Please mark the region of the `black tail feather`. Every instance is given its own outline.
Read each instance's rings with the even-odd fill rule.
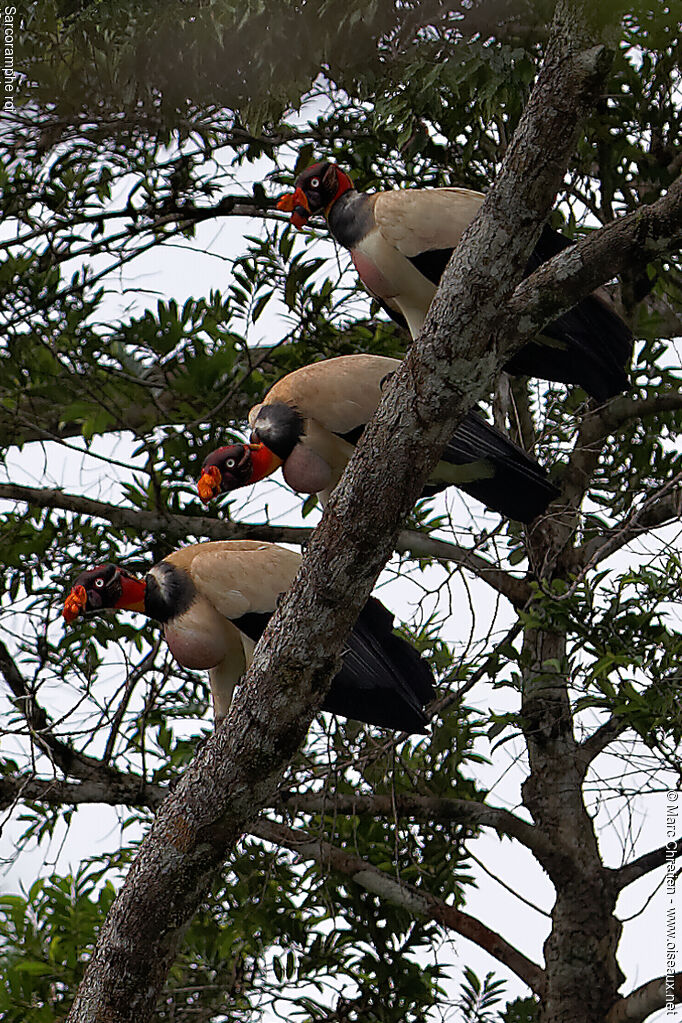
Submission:
[[[474,480],[451,482],[495,511],[507,517],[527,523],[545,511],[549,502],[558,496],[559,491],[549,480],[545,469],[495,427],[474,412],[468,414],[441,456],[441,461],[456,466],[471,466],[472,470],[480,467],[481,477]],[[443,489],[451,483],[436,479],[425,487],[422,496],[428,496]]]

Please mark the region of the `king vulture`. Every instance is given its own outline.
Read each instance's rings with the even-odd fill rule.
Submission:
[[[337,357],[308,365],[284,377],[273,386],[261,403],[250,410],[249,421],[253,431],[250,444],[235,444],[217,449],[205,459],[198,487],[201,499],[208,502],[219,493],[257,482],[282,465],[286,482],[297,492],[317,493],[323,504],[337,484],[359,438],[380,401],[383,382],[400,366],[397,359],[364,354]],[[547,478],[545,470],[480,415],[470,412],[456,431],[421,496],[428,496],[454,484],[504,516],[530,523],[559,492]]]
[[[166,641],[177,662],[190,669],[208,669],[216,724],[227,715],[235,685],[250,664],[253,649],[275,609],[278,597],[289,588],[300,566],[300,555],[273,544],[250,541],[205,542],[182,548],[158,563],[141,580],[115,564],[98,565],[80,574],[64,603],[63,616],[68,624],[81,615],[115,609],[139,611],[162,624]],[[323,709],[367,723],[410,732],[424,732],[428,719],[422,707],[434,697],[430,667],[407,641],[393,634],[393,617],[381,603],[371,597],[359,616],[344,650],[342,665],[323,704]]]
[[[294,192],[281,197],[277,207],[292,213],[291,222],[300,229],[315,212],[324,211],[332,237],[349,250],[356,269],[365,287],[393,319],[408,327],[413,339],[419,334],[443,272],[455,247],[484,200],[483,193],[460,188],[413,189],[364,194],[356,190],[351,179],[334,163],[320,161],[298,176]],[[631,332],[612,307],[608,295],[602,290],[593,293],[543,329],[542,337],[526,345],[504,367],[511,374],[522,374],[580,386],[597,400],[604,401],[629,387],[627,372],[633,341]],[[573,243],[546,225],[525,269],[526,277],[537,267]]]

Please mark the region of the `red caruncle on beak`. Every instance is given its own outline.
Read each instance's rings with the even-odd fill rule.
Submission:
[[[197,484],[197,488],[200,498],[203,503],[207,504],[221,492],[222,480],[221,473],[217,466],[209,466],[204,469],[200,478]]]
[[[296,188],[294,192],[283,195],[279,200],[276,208],[292,214],[290,220],[293,225],[299,229],[305,226],[310,215],[310,210],[307,198],[301,188]]]
[[[74,587],[65,600],[64,607],[62,613],[66,623],[70,624],[80,615],[84,612],[87,605],[87,593],[84,586],[79,585]]]

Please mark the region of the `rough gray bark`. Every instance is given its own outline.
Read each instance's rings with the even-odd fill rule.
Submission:
[[[393,548],[402,516],[409,510],[451,433],[521,342],[495,333],[500,322],[500,305],[514,293],[519,272],[550,209],[573,146],[581,118],[599,88],[606,65],[606,52],[585,40],[582,3],[560,0],[546,61],[499,178],[454,257],[421,335],[388,389],[372,427],[366,433],[317,530],[299,574],[261,641],[252,667],[226,722],[202,749],[176,789],[164,803],[109,914],[68,1020],[73,1022],[143,1023],[149,1019],[187,923],[226,855],[261,806],[273,798],[281,774],[322,702],[346,635]],[[577,908],[560,892],[549,942],[542,1023],[601,1019],[614,999],[618,975],[615,959],[616,926],[611,917],[612,890],[597,891],[596,843],[582,806],[564,679],[549,676],[543,662],[562,651],[554,632],[535,631],[527,639],[528,670],[526,700],[533,772],[548,769],[548,782],[534,780],[526,792],[539,831],[550,839],[569,842],[566,850],[542,855],[548,869],[575,895],[583,868],[587,873]],[[585,994],[598,964],[603,992],[594,991],[585,1012]],[[583,939],[595,960],[590,964],[581,958]],[[566,774],[550,763],[550,750],[555,751]],[[567,941],[574,951],[566,963],[560,960]],[[596,941],[597,916],[602,927],[602,946]],[[541,315],[552,314],[544,302]]]
[[[529,776],[523,786],[523,800],[551,851],[535,853],[555,886],[556,898],[552,913],[552,928],[544,946],[546,985],[541,1017],[543,1023],[563,1023],[579,1020],[589,1023],[603,1021],[624,978],[617,965],[616,954],[621,928],[614,915],[618,889],[610,872],[602,864],[593,825],[582,800],[583,773],[579,748],[573,733],[573,723],[564,668],[566,661],[566,633],[553,630],[548,622],[547,628],[527,630],[524,640],[523,657],[526,663],[523,684],[521,719],[529,757]]]
[[[575,287],[584,296],[633,265],[645,265],[659,255],[675,251],[682,247],[682,177],[678,177],[671,185],[667,193],[657,201],[607,225],[578,242],[573,248],[541,265],[531,276],[521,281],[507,306],[507,316],[515,320],[523,312],[522,322],[516,326],[517,336],[529,340],[555,317],[557,309],[563,312],[571,307],[570,295],[575,294]],[[500,328],[506,332],[507,324],[503,321]],[[535,311],[528,316],[529,306]]]

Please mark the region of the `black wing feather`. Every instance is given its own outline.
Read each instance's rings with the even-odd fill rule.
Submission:
[[[412,257],[407,257],[420,273],[430,281],[437,286],[438,285],[453,252],[454,248],[446,248],[444,249],[436,249],[426,250]]]
[[[410,732],[424,732],[428,719],[422,707],[434,697],[432,673],[427,663],[409,643],[393,633],[393,616],[378,600],[371,597],[360,614],[343,655],[342,667],[335,677],[322,709],[365,723]],[[251,613],[234,620],[234,624],[254,642],[258,641],[272,613]]]
[[[430,667],[417,651],[405,640],[393,633],[393,615],[378,601],[371,597],[361,612],[349,638],[341,669],[335,678],[324,705],[325,709],[366,723],[409,732],[424,732],[428,719],[422,707],[434,697],[433,678]]]
[[[454,484],[500,514],[526,524],[545,511],[547,506],[560,492],[549,480],[546,470],[494,426],[474,412],[470,412],[457,429],[442,455],[440,460],[453,465],[470,466],[474,463],[481,463],[481,478],[453,483],[437,481],[427,483],[422,492],[421,497],[431,496]],[[344,434],[336,434],[355,445],[366,428],[365,423]]]
[[[463,490],[502,515],[527,523],[542,513],[559,492],[547,477],[546,470],[495,427],[476,413],[470,412],[458,428],[441,456],[441,461],[454,465],[465,465],[483,461],[487,475],[481,479],[456,484]],[[428,496],[445,488],[448,484],[436,482],[427,484],[421,496]]]

